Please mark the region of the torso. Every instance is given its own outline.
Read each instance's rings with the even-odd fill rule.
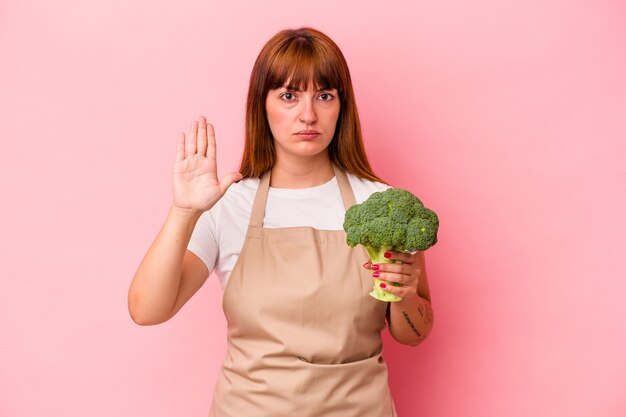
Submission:
[[[254,416],[259,417],[315,416],[334,417],[390,417],[395,415],[388,385],[387,368],[382,355],[381,331],[384,327],[387,304],[369,297],[373,278],[361,265],[368,257],[363,247],[350,248],[346,243],[344,230],[319,230],[309,227],[269,228],[263,226],[269,180],[265,178],[259,187],[243,247],[224,292],[223,306],[228,325],[228,350],[215,388],[210,417]],[[354,197],[346,177],[337,173],[345,209],[354,203]]]

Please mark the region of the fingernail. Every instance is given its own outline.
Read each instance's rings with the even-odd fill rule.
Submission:
[[[391,258],[392,255],[390,254],[392,253],[386,252],[384,254],[385,259],[386,258]]]
[[[380,283],[380,287],[382,288],[386,288],[386,284],[384,283]]]
[[[377,264],[373,264],[372,267],[373,270],[378,271],[379,269],[379,265]]]
[[[374,272],[373,275],[373,277],[378,278],[380,275],[380,273],[378,272]]]

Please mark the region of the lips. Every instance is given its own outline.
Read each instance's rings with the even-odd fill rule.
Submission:
[[[317,131],[313,130],[303,130],[299,132],[296,135],[304,139],[311,139],[315,138],[321,134]]]

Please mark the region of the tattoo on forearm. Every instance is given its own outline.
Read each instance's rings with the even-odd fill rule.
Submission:
[[[423,319],[424,320],[424,324],[431,324],[433,321],[433,314],[431,306],[428,304],[425,306],[420,304],[418,307],[418,311],[420,315]]]
[[[407,311],[402,311],[402,313],[405,319],[411,328],[417,336],[419,339],[423,339],[424,337],[421,332],[417,329],[406,312]]]

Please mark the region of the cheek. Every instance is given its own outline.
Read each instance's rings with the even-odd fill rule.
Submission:
[[[338,119],[341,107],[338,105],[336,107],[332,109],[331,115],[331,119],[336,123]]]
[[[284,117],[279,114],[268,112],[267,116],[269,128],[273,138],[280,138],[284,136],[285,126],[285,122]]]
[[[275,116],[275,115],[268,114],[268,123],[273,135],[276,136],[276,135],[281,128],[281,120],[280,118]]]
[[[283,119],[283,118],[280,112],[275,110],[276,109],[268,108],[267,107],[266,112],[267,116],[270,127],[276,127],[280,125]]]
[[[279,116],[273,115],[268,115],[268,120],[270,124],[270,125],[277,126],[281,124],[282,120]]]
[[[335,110],[331,113],[329,113],[328,122],[327,122],[330,128],[331,125],[333,129],[336,128],[337,122],[338,122],[339,114],[340,112],[338,107],[336,110]]]
[[[265,111],[267,120],[270,127],[275,123],[276,117],[276,113],[272,102],[269,95],[266,97],[265,106]]]

